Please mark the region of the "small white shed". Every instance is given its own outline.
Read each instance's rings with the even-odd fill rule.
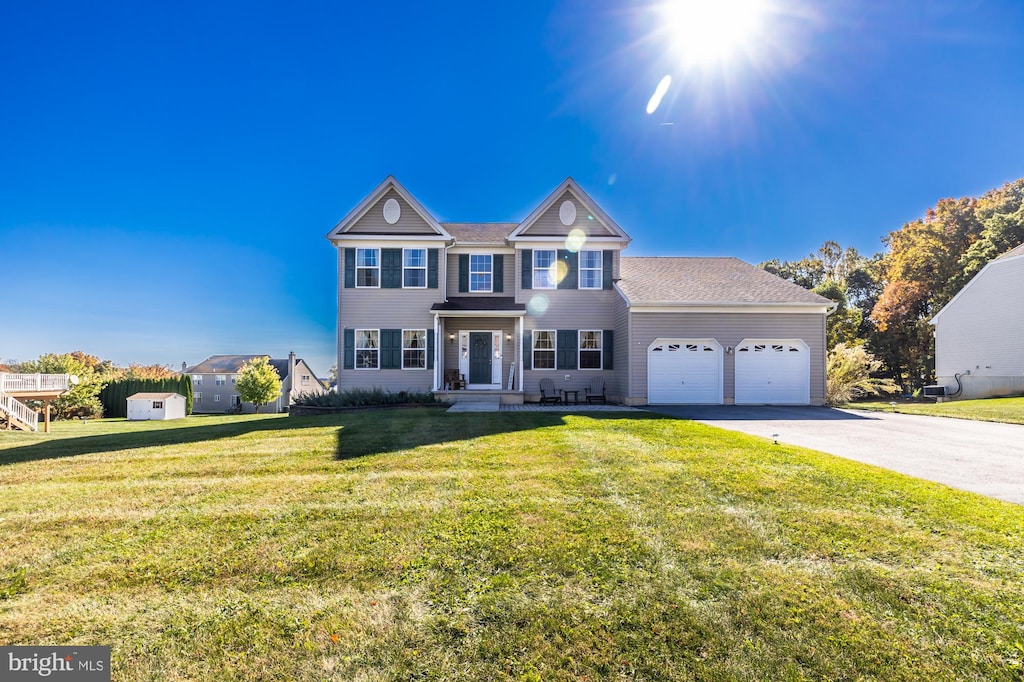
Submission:
[[[127,420],[168,420],[186,417],[186,400],[182,395],[175,393],[137,393],[127,398]]]

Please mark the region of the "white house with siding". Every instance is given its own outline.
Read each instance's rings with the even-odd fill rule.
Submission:
[[[176,393],[137,393],[127,398],[127,420],[169,420],[182,418],[186,416],[186,398]]]
[[[957,399],[981,398],[1024,394],[1024,270],[1024,245],[1020,245],[990,262],[948,303],[931,320],[935,335],[935,359],[937,383],[946,387],[947,396]]]
[[[338,250],[338,390],[355,387],[440,392],[450,401],[473,395],[496,396],[508,404],[540,399],[540,380],[550,377],[557,389],[582,392],[597,375],[604,379],[608,400],[628,404],[824,404],[825,320],[832,302],[735,258],[629,258],[622,255],[631,237],[569,177],[518,223],[440,223],[395,179],[389,176],[327,234]],[[453,377],[465,382],[465,390],[448,391]]]

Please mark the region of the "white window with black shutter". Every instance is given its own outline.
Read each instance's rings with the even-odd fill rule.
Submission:
[[[580,330],[578,347],[579,351],[579,369],[584,370],[603,369],[602,352],[602,343],[603,331],[599,330]]]
[[[355,248],[355,286],[358,288],[379,288],[380,284],[380,249],[374,248]]]
[[[355,357],[355,369],[359,370],[374,369],[379,369],[380,365],[380,330],[374,329],[355,329],[355,345],[354,349]]]
[[[489,254],[470,254],[469,259],[469,288],[470,292],[484,293],[489,293],[493,290],[492,267],[492,256]]]
[[[407,248],[403,250],[403,288],[427,288],[427,249],[417,249]]]
[[[579,251],[579,289],[603,289],[603,251],[588,250],[590,251]]]
[[[402,330],[402,369],[427,369],[427,330]]]
[[[538,370],[554,370],[556,366],[555,364],[556,346],[555,342],[556,332],[553,330],[541,330],[532,332],[532,368]]]
[[[555,289],[557,285],[557,281],[556,250],[533,250],[532,288],[537,289]]]

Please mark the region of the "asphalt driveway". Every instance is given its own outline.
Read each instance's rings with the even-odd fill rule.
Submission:
[[[768,438],[777,433],[779,442],[806,447],[1018,504],[1024,505],[1024,426],[937,417],[810,407],[754,406],[653,406],[650,411]]]

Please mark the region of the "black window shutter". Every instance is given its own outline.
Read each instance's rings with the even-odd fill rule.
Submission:
[[[435,340],[435,334],[433,329],[429,329],[427,332],[427,352],[426,365],[427,369],[434,369]]]
[[[577,369],[578,360],[577,356],[578,338],[578,330],[557,330],[556,357],[556,368],[561,370],[566,369],[573,370]]]
[[[354,369],[354,329],[350,328],[345,328],[343,334],[343,342],[344,352],[343,369]]]
[[[492,291],[496,293],[503,293],[503,255],[499,254],[492,255],[492,281],[493,287]]]
[[[402,329],[381,329],[380,369],[401,369],[402,365]]]
[[[603,358],[603,369],[609,370],[613,369],[613,330],[604,330],[603,333],[602,354]]]
[[[402,288],[403,262],[402,263],[403,253],[402,249],[381,249],[381,266],[382,270],[381,277],[381,284],[382,288]]]
[[[521,288],[524,290],[532,289],[532,249],[523,249],[521,252],[522,261],[521,274]]]
[[[355,288],[355,248],[344,248],[344,288]]]
[[[525,331],[523,338],[523,369],[528,370],[532,369],[532,331]]]
[[[614,252],[611,250],[603,250],[603,290],[611,290],[613,281],[612,277],[613,263],[613,258]]]
[[[438,255],[438,249],[428,249],[428,256],[427,281],[428,288],[434,289],[438,288],[438,264],[439,260]]]
[[[562,280],[556,285],[558,289],[578,289],[578,253],[560,249],[557,252],[557,258],[567,265],[566,273]]]
[[[458,257],[458,266],[459,292],[468,292],[469,286],[469,254],[460,254]]]

